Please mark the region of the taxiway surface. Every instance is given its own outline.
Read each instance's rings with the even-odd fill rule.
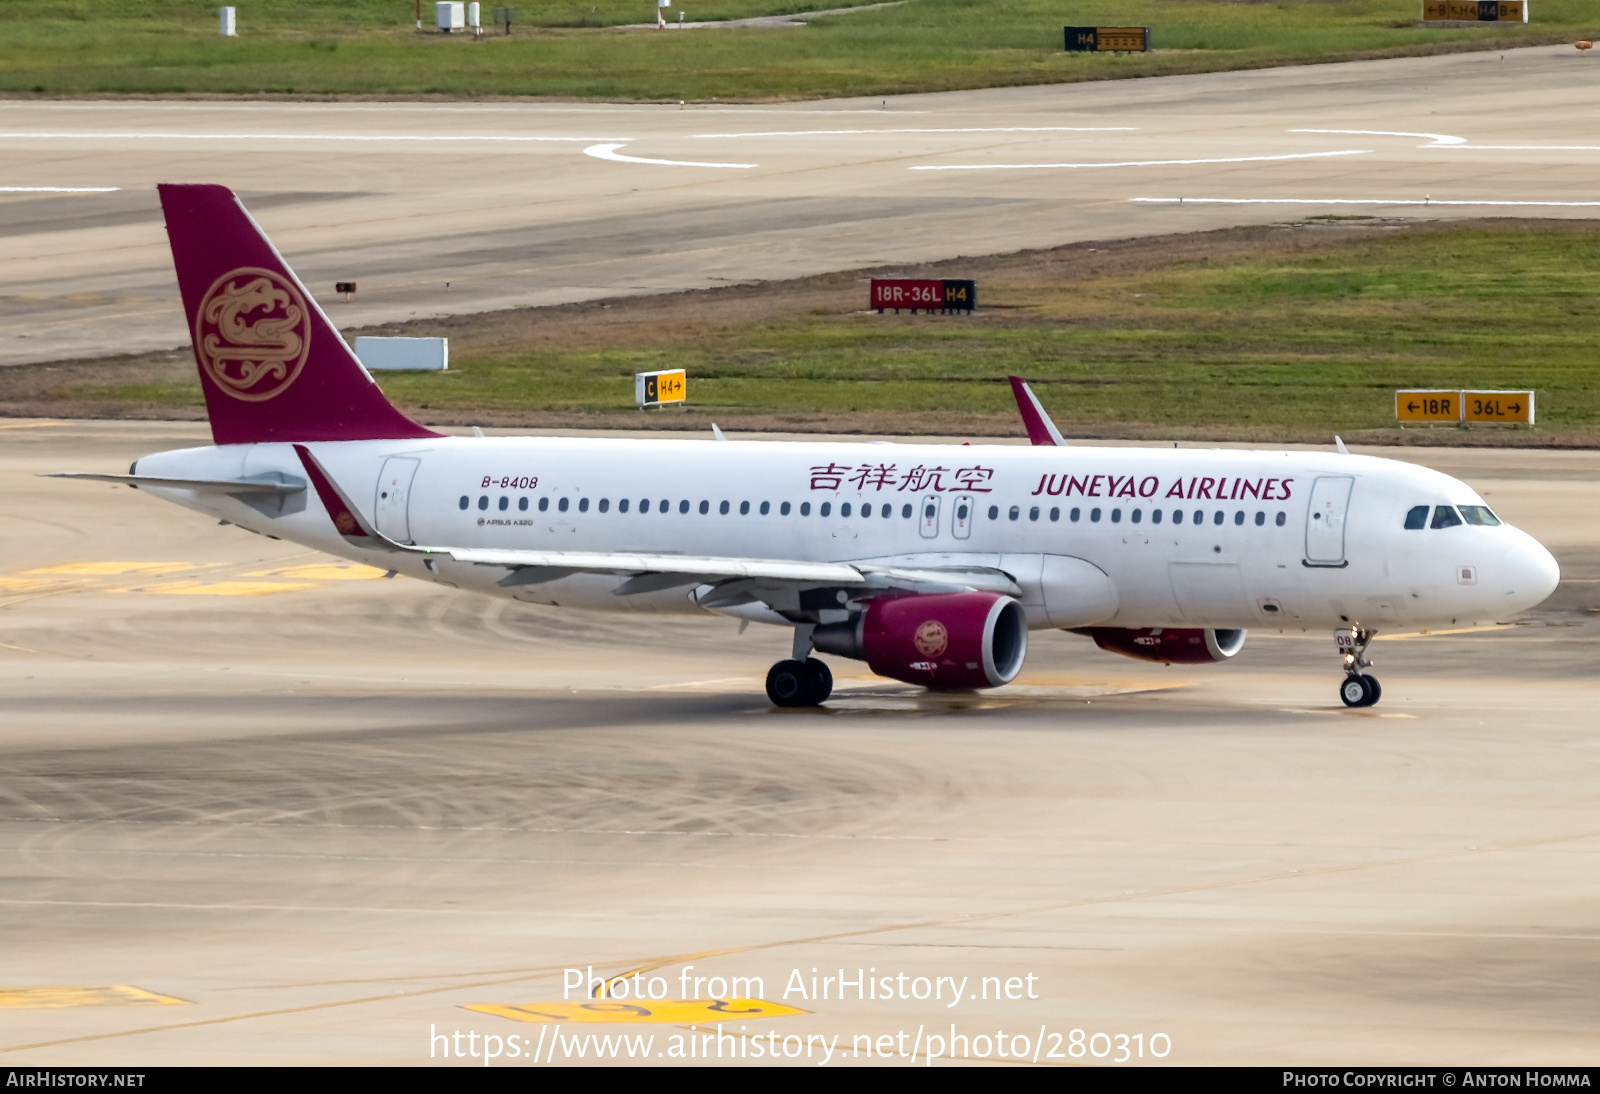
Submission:
[[[1600,67],[1567,46],[1207,75],[774,106],[138,101],[0,101],[0,365],[166,348],[187,340],[153,186],[160,181],[225,183],[235,189],[341,326],[765,279],[1322,214],[1595,216]],[[335,280],[361,286],[351,303],[335,298]]]
[[[125,993],[51,995],[59,1007],[5,1009],[0,1056],[7,1064],[428,1063],[432,1031],[539,1037],[542,1027],[461,1007],[560,1001],[565,967],[657,975],[762,976],[765,996],[809,1013],[726,1025],[764,1038],[840,1034],[838,1065],[860,1036],[966,1033],[1068,1050],[1072,1031],[1170,1037],[1172,1063],[1595,1063],[1600,940],[1600,683],[1600,454],[1387,449],[1462,476],[1558,555],[1565,581],[1550,603],[1504,629],[1377,641],[1384,702],[1364,712],[1340,707],[1331,637],[1254,634],[1236,662],[1202,671],[1137,665],[1066,634],[1037,634],[1021,685],[971,700],[929,698],[834,662],[841,690],[824,712],[776,712],[763,700],[760,678],[788,635],[719,619],[655,622],[560,613],[381,576],[214,523],[124,488],[35,477],[53,469],[116,470],[145,452],[207,441],[195,424],[0,422],[0,695],[0,989],[132,987],[174,1001],[138,1003]],[[813,974],[930,977],[1032,977],[1033,1000],[806,1000],[783,990]],[[684,1034],[684,1025],[567,1025],[565,1034]]]

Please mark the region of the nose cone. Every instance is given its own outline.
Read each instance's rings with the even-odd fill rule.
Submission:
[[[1559,566],[1551,554],[1539,543],[1531,537],[1524,535],[1506,551],[1502,564],[1506,601],[1514,610],[1526,610],[1544,601],[1556,588],[1560,579]]]

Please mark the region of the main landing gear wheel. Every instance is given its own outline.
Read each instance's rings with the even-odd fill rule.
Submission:
[[[812,659],[803,661],[791,659],[779,662],[770,669],[766,679],[767,694],[774,705],[784,708],[809,707],[819,705],[831,694],[832,684],[831,672],[823,662]]]
[[[804,663],[811,675],[813,686],[813,704],[821,704],[830,697],[833,686],[831,671],[825,663],[815,658],[809,658]]]

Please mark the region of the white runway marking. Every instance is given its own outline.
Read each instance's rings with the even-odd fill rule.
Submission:
[[[1206,198],[1184,197],[1136,197],[1128,200],[1135,203],[1210,204],[1287,204],[1312,205],[1386,205],[1409,206],[1517,206],[1543,207],[1600,207],[1600,201],[1542,201],[1486,200],[1401,199],[1296,198]]]
[[[1224,164],[1295,160],[1364,154],[1368,154],[1373,150],[1341,150],[1337,151],[1267,156],[1110,162],[1076,163],[950,165],[934,165],[912,166],[909,171],[981,170],[1086,169],[1178,165]]]
[[[1525,151],[1529,150],[1548,151],[1600,151],[1600,146],[1549,145],[1470,145],[1448,147],[1459,148],[1463,150],[1510,150]]]
[[[1425,138],[1433,143],[1421,147],[1446,147],[1460,145],[1466,143],[1467,138],[1457,136],[1418,132],[1357,130],[1351,129],[1291,129],[1290,132],[1301,133],[1410,137]]]
[[[114,192],[121,189],[118,187],[0,187],[0,192],[11,193],[93,193]]]
[[[748,169],[758,166],[753,164],[719,163],[669,160],[637,157],[622,155],[616,151],[624,145],[616,143],[594,145],[583,150],[584,154],[599,159],[628,163],[656,165],[714,168]]]
[[[214,133],[202,134],[123,132],[3,132],[0,139],[119,140],[232,141],[401,142],[484,142],[507,143],[548,142],[586,142],[634,139],[596,136],[420,135],[365,135]]]
[[[1136,131],[1137,127],[1053,127],[926,128],[888,129],[859,129],[812,131],[773,131],[742,133],[711,133],[693,135],[697,139],[724,139],[750,137],[783,137],[825,135],[868,135],[891,134],[1023,132],[1115,132]]]

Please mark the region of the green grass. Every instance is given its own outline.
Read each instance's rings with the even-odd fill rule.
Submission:
[[[725,428],[1017,436],[1020,430],[1005,375],[1022,374],[1068,436],[1326,441],[1332,433],[1370,442],[1402,440],[1393,418],[1394,389],[1470,387],[1537,390],[1538,430],[1434,431],[1432,441],[1600,446],[1600,222],[1404,224],[1371,222],[1240,229],[961,261],[928,276],[976,275],[981,309],[972,316],[881,315],[864,310],[867,290],[859,270],[790,282],[406,323],[362,332],[450,336],[449,372],[379,374],[388,396],[427,423],[622,428]],[[0,413],[59,416],[179,416],[202,413],[192,362],[186,352],[107,362],[0,368]],[[689,408],[642,415],[632,406],[634,372],[679,367],[689,370]],[[1409,430],[1403,440],[1424,440],[1428,431]]]
[[[1304,228],[1290,244],[1265,242],[1230,253],[1084,277],[1070,273],[1085,253],[1074,247],[1057,263],[1014,262],[980,277],[981,311],[972,318],[862,313],[864,285],[830,291],[831,309],[803,300],[760,322],[648,319],[541,333],[534,344],[454,348],[449,375],[401,375],[384,380],[393,399],[430,410],[574,411],[631,415],[633,372],[686,366],[694,406],[730,422],[744,415],[883,428],[897,419],[949,424],[1009,421],[1014,412],[1003,377],[1014,372],[1037,382],[1041,397],[1063,428],[1085,434],[1300,437],[1392,429],[1395,388],[1468,386],[1537,389],[1541,432],[1600,440],[1600,225],[1582,223],[1536,229],[1459,227],[1402,231],[1335,229],[1347,238],[1326,243]]]
[[[1087,0],[1067,6],[1038,0],[911,0],[901,6],[825,19],[800,29],[736,29],[677,33],[607,28],[654,20],[650,0],[560,0],[519,6],[523,23],[510,38],[493,33],[482,41],[431,33],[432,1],[424,4],[425,34],[414,30],[415,4],[392,0],[261,0],[239,5],[239,38],[225,40],[217,34],[217,6],[200,0],[8,0],[0,45],[0,93],[76,94],[515,95],[633,99],[768,99],[881,94],[1206,71],[1359,56],[1377,56],[1572,38],[1600,30],[1600,12],[1590,0],[1538,0],[1533,23],[1438,30],[1419,25],[1420,0],[1314,0],[1290,3],[1208,2],[1192,0]],[[1158,50],[1146,55],[1068,55],[1060,49],[1063,22],[1149,24]],[[825,7],[845,0],[674,0],[690,20],[727,19]]]

